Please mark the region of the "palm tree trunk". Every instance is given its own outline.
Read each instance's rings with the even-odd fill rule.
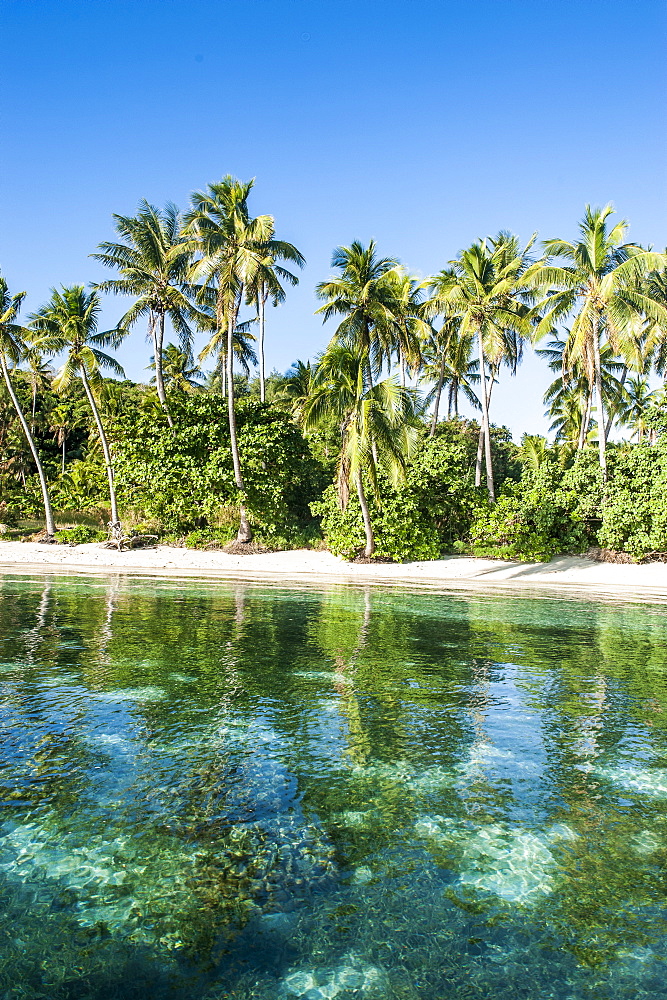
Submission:
[[[373,554],[376,547],[366,498],[360,471],[356,477],[355,483],[362,513],[366,542],[364,553],[365,558],[370,558]]]
[[[606,450],[606,432],[601,372],[600,346],[599,342],[598,323],[597,317],[593,321],[593,343],[594,357],[595,385],[598,407],[598,423],[599,455],[600,467],[602,471],[603,481],[607,480]]]
[[[488,395],[485,368],[485,360],[482,335],[481,330],[478,330],[478,343],[480,367],[480,373],[482,384],[482,430],[484,437],[484,444],[486,471],[487,486],[489,497],[492,503],[496,502],[491,457],[491,449],[489,415],[490,392]],[[480,469],[480,481],[481,479],[481,467]],[[481,461],[477,464],[481,466]]]
[[[264,284],[263,282],[260,287],[258,298],[259,328],[259,356],[260,378],[260,399],[262,403],[265,402],[265,361],[264,348],[265,326],[265,304],[266,300]]]
[[[605,434],[607,439],[608,439],[611,429],[614,417],[613,412],[610,412],[607,421]],[[628,367],[624,363],[621,377],[619,381],[620,387],[623,388],[628,372]]]
[[[157,393],[159,400],[167,418],[169,427],[173,428],[174,424],[169,411],[164,384],[163,367],[163,354],[164,332],[165,317],[163,311],[157,316],[152,313],[149,321],[153,342],[155,362],[156,382]]]
[[[578,442],[577,451],[582,451],[585,444],[591,417],[592,403],[592,387],[589,386],[584,414],[582,418]]]
[[[111,527],[112,536],[118,540],[121,536],[121,525],[118,513],[114,482],[114,477],[111,456],[108,442],[101,418],[83,366],[80,366],[80,373],[86,394],[94,417],[103,451],[108,480],[111,511]]]
[[[438,420],[439,408],[442,390],[444,382],[446,361],[446,356],[444,351],[443,351],[438,380],[434,405],[434,409],[429,433],[429,437],[433,437],[435,434],[436,427]]]
[[[36,465],[43,497],[47,537],[52,538],[56,530],[54,517],[48,492],[47,482],[34,440],[13,387],[4,355],[0,353],[0,364],[9,394],[18,416]]]
[[[62,445],[62,475],[65,471],[66,459],[66,436],[63,436]]]
[[[402,346],[399,346],[400,374],[401,372],[401,384],[404,389],[406,386],[406,364],[404,352]]]
[[[242,289],[234,303],[230,303],[227,320],[227,350],[226,365],[227,387],[228,415],[230,438],[235,481],[237,488],[243,497],[244,483],[242,475],[238,445],[236,422],[233,377],[233,349],[234,345],[233,341],[237,309],[236,301],[240,301],[242,297]],[[247,543],[253,540],[252,530],[248,521],[246,508],[241,498],[240,503],[240,522],[236,542]]]

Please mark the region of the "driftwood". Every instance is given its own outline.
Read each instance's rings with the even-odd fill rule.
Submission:
[[[109,523],[109,540],[103,544],[106,549],[114,549],[121,551],[137,548],[148,547],[154,546],[158,539],[157,535],[142,534],[138,535],[126,535],[123,531],[120,522]]]

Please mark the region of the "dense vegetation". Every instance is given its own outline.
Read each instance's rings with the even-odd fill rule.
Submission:
[[[576,240],[529,241],[524,247],[508,232],[473,243],[433,277],[419,282],[371,242],[334,250],[331,277],[317,286],[321,317],[336,325],[328,347],[310,363],[296,362],[288,372],[265,374],[266,305],[278,305],[305,260],[296,247],[277,238],[272,216],[249,214],[250,184],[228,177],[193,195],[189,212],[140,203],[136,216],[114,216],[118,242],[103,242],[95,254],[116,276],[88,289],[79,284],[52,290],[51,300],[22,320],[23,293],[13,294],[0,277],[0,522],[6,537],[27,518],[42,518],[45,537],[74,542],[110,537],[119,545],[142,533],[180,544],[282,547],[322,544],[347,558],[431,559],[448,552],[537,560],[599,546],[647,559],[667,554],[667,408],[664,391],[651,388],[667,373],[667,256],[624,241],[627,224],[610,222],[611,208],[587,209]],[[493,388],[501,377],[516,374],[526,342],[535,344],[552,376],[544,392],[554,440],[527,434],[519,446],[491,420]],[[137,325],[153,346],[148,384],[128,382],[112,352]],[[112,330],[99,330],[102,293],[124,296],[128,304]],[[459,416],[461,397],[480,413],[478,422]],[[208,342],[195,359],[194,337],[204,331]]]

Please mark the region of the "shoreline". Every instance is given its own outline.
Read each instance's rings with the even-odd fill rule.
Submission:
[[[253,555],[233,555],[219,551],[206,551],[163,546],[119,552],[103,548],[98,542],[74,546],[51,546],[38,543],[3,541],[0,545],[0,574],[57,572],[66,575],[77,574],[155,576],[171,579],[242,580],[288,585],[329,582],[359,585],[369,584],[480,592],[502,590],[519,593],[537,590],[580,596],[613,598],[667,604],[667,564],[657,563],[643,565],[604,563],[582,557],[559,556],[546,563],[524,563],[456,556],[426,562],[361,564],[349,563],[325,551],[295,550]]]

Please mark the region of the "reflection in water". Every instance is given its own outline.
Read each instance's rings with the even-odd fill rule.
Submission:
[[[667,997],[663,964],[666,944],[664,867],[667,860],[667,654],[664,610],[547,599],[460,596],[339,588],[315,591],[115,579],[111,582],[7,577],[0,588],[0,714],[3,725],[0,845],[0,996],[11,998],[272,998],[534,998],[593,1000]]]

